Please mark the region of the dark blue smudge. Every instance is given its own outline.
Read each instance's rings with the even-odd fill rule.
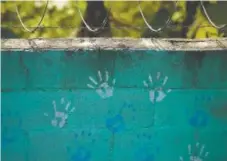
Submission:
[[[13,126],[4,126],[3,124],[2,128],[2,132],[1,139],[2,140],[1,144],[3,148],[7,146],[9,144],[24,136],[24,132],[21,128],[20,130],[21,121],[19,120],[17,125]]]
[[[123,117],[119,114],[117,114],[117,115],[111,118],[106,119],[106,126],[112,133],[116,133],[124,130],[125,127],[124,122],[124,121]]]
[[[84,136],[85,135],[85,131],[81,131],[81,134],[80,135],[76,133],[74,133],[75,143],[79,137],[80,136]],[[88,137],[92,137],[92,133],[90,132],[88,132],[87,135]],[[95,143],[96,140],[95,139],[91,139],[91,143]]]
[[[78,134],[76,132],[74,135],[75,140],[76,139],[78,138]]]
[[[147,138],[149,140],[151,140],[152,136],[151,138],[151,135],[148,135]]]
[[[91,140],[92,144],[93,144],[97,141],[94,139]]]
[[[81,136],[83,136],[85,133],[86,132],[82,130],[81,132]]]
[[[127,108],[131,109],[133,107],[132,103],[126,102],[124,102],[123,107],[123,108]]]
[[[206,113],[205,112],[201,110],[197,110],[194,114],[189,120],[190,125],[196,127],[204,127],[206,126],[208,121],[208,117]]]
[[[88,136],[91,136],[91,132],[90,133],[89,131]]]
[[[90,161],[91,157],[91,155],[90,151],[85,148],[81,147],[80,148],[79,147],[73,155],[71,159],[73,161]]]
[[[9,144],[13,142],[15,140],[12,138],[8,138],[3,136],[2,139],[1,145],[3,149]]]
[[[124,102],[120,110],[121,111],[126,108],[129,109],[130,109],[134,112],[136,112],[136,109],[134,108],[132,103],[125,101],[127,102]]]
[[[145,137],[141,139],[144,139],[151,140],[152,136],[148,134],[144,133],[140,134],[142,135],[138,134],[137,135],[137,139],[140,139],[141,137]]]
[[[141,148],[140,148],[136,151],[135,156],[135,161],[154,161],[155,159],[154,155],[149,149],[151,148],[145,147]]]
[[[196,107],[200,106],[204,106],[205,105],[213,100],[213,97],[211,96],[207,96],[203,95],[205,96],[196,96],[194,102],[194,103]]]

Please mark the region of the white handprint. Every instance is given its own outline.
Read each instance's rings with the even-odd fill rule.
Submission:
[[[196,143],[196,151],[192,153],[191,145],[189,143],[188,147],[188,151],[189,159],[187,160],[192,161],[203,161],[203,159],[204,159],[208,156],[209,152],[205,152],[204,154],[204,151],[205,145],[201,145],[201,146],[200,148],[200,143]],[[184,161],[183,157],[181,156],[180,155],[179,161]],[[197,154],[198,152],[199,149],[199,154]]]
[[[154,101],[159,102],[161,101],[166,97],[167,93],[171,92],[171,89],[169,89],[165,92],[164,93],[163,86],[167,83],[168,79],[168,78],[169,77],[165,76],[163,81],[161,85],[157,87],[153,87],[154,85],[153,79],[151,75],[149,75],[148,78],[149,80],[147,84],[147,81],[144,80],[143,83],[145,87],[150,88],[148,87],[152,87],[154,88],[150,90],[149,93],[149,98],[152,103],[156,102]],[[159,82],[160,82],[160,78],[161,74],[162,73],[158,72],[156,77],[156,81]],[[157,97],[155,93],[157,92]]]
[[[100,97],[105,98],[107,98],[113,96],[113,92],[114,90],[113,86],[115,85],[115,79],[112,80],[112,85],[111,87],[108,83],[109,78],[109,74],[108,71],[105,71],[105,78],[103,78],[100,71],[98,71],[99,84],[93,77],[89,76],[90,81],[94,84],[93,85],[89,84],[87,84],[88,87],[94,89],[96,89],[96,91]]]
[[[65,106],[64,111],[65,112],[57,111],[56,102],[57,101],[54,101],[52,102],[54,111],[54,117],[51,121],[51,124],[56,127],[56,126],[61,128],[65,125],[66,121],[67,120],[70,113],[74,112],[75,108],[75,107],[70,108],[71,104],[71,102],[68,102],[66,103],[64,98],[61,98],[61,105],[64,106]],[[46,116],[48,116],[48,114],[46,113],[43,114]]]

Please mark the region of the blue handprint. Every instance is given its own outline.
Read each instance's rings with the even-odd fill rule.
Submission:
[[[125,101],[121,107],[120,108],[117,114],[113,116],[106,119],[106,128],[112,132],[113,133],[115,133],[123,131],[125,129],[125,125],[124,118],[122,115],[124,109],[129,108],[127,109],[132,109],[134,111],[136,110],[134,109],[132,104],[126,101]]]
[[[150,152],[148,147],[141,147],[143,148],[139,148],[135,153],[135,161],[154,161],[155,158],[153,153],[151,151]]]
[[[77,149],[73,155],[71,159],[71,161],[89,161],[91,158],[91,152],[87,149],[83,147],[81,147],[77,148]]]
[[[4,148],[9,144],[11,143],[16,139],[12,138],[7,138],[6,136],[2,135],[2,140],[1,144],[2,148]]]
[[[121,131],[124,130],[125,126],[123,117],[119,114],[118,114],[113,117],[107,119],[106,122],[106,126],[112,133],[116,133]]]
[[[195,97],[194,102],[194,108],[196,109],[195,113],[191,116],[189,120],[189,124],[194,127],[205,127],[208,123],[208,115],[205,111],[200,109],[200,108],[207,107],[208,103],[213,100],[213,97],[209,95],[199,95]]]
[[[137,148],[136,149],[134,152],[134,160],[137,161],[154,161],[156,157],[155,156],[159,153],[160,149],[158,144],[155,142],[154,141],[156,140],[151,139],[154,137],[150,134],[144,133],[140,134],[137,134],[136,138],[133,142],[133,146]]]
[[[71,157],[70,160],[73,161],[90,161],[92,157],[92,153],[90,148],[94,145],[96,141],[94,137],[92,132],[90,130],[88,131],[82,130],[74,133],[74,145],[68,146],[66,148],[67,152],[69,153]]]
[[[22,137],[24,137],[25,133],[26,132],[22,129],[21,128],[22,124],[22,120],[18,113],[17,112],[5,111],[1,113],[2,119],[2,144],[3,148],[9,144],[13,142],[19,138]]]
[[[189,120],[190,125],[196,127],[202,127],[206,126],[208,121],[208,117],[206,113],[205,112],[201,110],[197,110],[194,114]]]

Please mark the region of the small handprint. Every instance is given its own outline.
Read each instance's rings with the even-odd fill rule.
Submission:
[[[89,84],[87,84],[88,87],[94,89],[96,89],[96,91],[100,97],[105,98],[107,98],[113,96],[113,92],[114,90],[113,86],[115,85],[115,79],[112,80],[112,85],[109,85],[108,81],[109,79],[109,75],[108,71],[105,71],[105,78],[103,78],[100,71],[98,71],[99,84],[93,77],[89,76],[90,81],[94,84],[93,85]]]
[[[137,149],[137,151],[135,153],[135,161],[153,161],[155,160],[155,156],[152,151],[149,150],[149,147],[144,147]]]
[[[151,134],[144,132],[143,133],[137,134],[136,138],[132,141],[132,146],[135,147],[136,147],[134,153],[134,161],[152,161],[156,160],[156,156],[158,155],[160,148],[159,150],[159,146]]]
[[[148,82],[144,80],[143,83],[145,87],[149,88],[151,88],[149,87],[154,88],[149,91],[149,98],[152,103],[156,102],[160,102],[161,101],[166,97],[167,93],[171,92],[171,89],[169,89],[165,92],[163,88],[163,86],[167,83],[168,79],[167,75],[166,77],[165,75],[163,82],[161,82],[161,84],[156,87],[155,88],[155,83],[160,83],[160,80],[161,74],[162,73],[158,72],[156,77],[156,81],[154,83],[154,81],[151,75],[148,76],[149,81]]]
[[[66,150],[67,152],[71,157],[70,156],[71,160],[69,161],[88,161],[92,160],[93,156],[92,155],[92,147],[94,147],[96,143],[96,133],[91,131],[94,131],[90,129],[88,130],[84,130],[74,131],[74,138],[72,142],[74,144],[66,146]]]
[[[113,117],[106,119],[106,128],[112,132],[113,133],[115,133],[123,131],[125,127],[124,118],[123,119],[122,115],[118,114]]]
[[[83,147],[78,147],[80,148],[77,148],[73,155],[72,154],[71,161],[90,161],[91,157],[91,152],[87,149]]]
[[[69,114],[75,111],[75,107],[70,108],[71,104],[71,102],[66,102],[64,98],[61,98],[61,102],[60,100],[61,106],[65,106],[64,111],[64,112],[59,111],[57,110],[56,101],[54,101],[52,102],[54,111],[54,117],[51,121],[51,123],[53,126],[62,128],[66,123],[66,121],[68,118]],[[43,114],[46,116],[48,116],[48,114],[46,113]]]
[[[188,151],[189,159],[187,160],[192,161],[204,161],[204,159],[208,156],[209,152],[205,152],[204,154],[205,145],[201,145],[200,147],[200,143],[196,143],[196,148],[195,152],[192,152],[191,144],[188,145]],[[184,161],[184,160],[182,156],[180,156],[179,161]]]
[[[196,110],[194,114],[190,117],[189,122],[190,125],[194,127],[200,127],[198,128],[205,127],[207,125],[208,121],[208,116],[205,111],[200,110]]]
[[[22,129],[22,119],[18,112],[10,111],[2,111],[1,115],[2,123],[2,134],[1,132],[2,140],[2,147],[4,148],[11,143],[15,141],[21,137],[24,137],[26,132]]]

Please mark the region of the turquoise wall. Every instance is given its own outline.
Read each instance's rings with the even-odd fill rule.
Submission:
[[[197,52],[186,52],[176,51],[172,52],[162,51],[131,51],[127,50],[117,51],[101,51],[39,51],[35,52],[23,51],[5,51],[1,52],[2,75],[1,98],[2,137],[1,141],[2,161],[227,161],[227,51]]]

